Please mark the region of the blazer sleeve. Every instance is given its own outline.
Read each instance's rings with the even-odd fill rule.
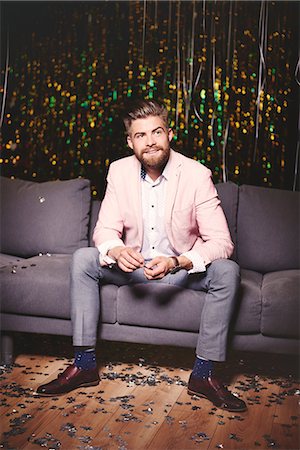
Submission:
[[[101,204],[97,222],[93,234],[93,240],[96,247],[97,247],[107,241],[114,241],[120,245],[124,245],[122,238],[124,225],[119,206],[119,201],[116,194],[116,190],[114,182],[114,165],[112,164],[109,169],[107,177],[107,185],[105,195]]]
[[[192,248],[202,257],[205,266],[214,260],[222,258],[228,258],[233,254],[234,245],[231,239],[229,228],[215,187],[211,178],[211,170],[206,170],[203,178],[196,191],[195,202],[195,209],[197,226],[199,231],[199,235]]]

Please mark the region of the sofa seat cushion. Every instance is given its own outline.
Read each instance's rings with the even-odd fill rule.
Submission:
[[[172,329],[176,330],[197,332],[199,329],[201,313],[205,300],[205,293],[191,290],[185,290],[176,286],[172,286],[160,284],[140,284],[131,286],[123,286],[119,289],[117,303],[117,319],[120,324],[146,326],[151,327]],[[236,312],[233,318],[233,325],[235,333],[260,333],[261,323],[261,312],[262,308],[261,299],[261,288],[263,276],[257,272],[245,270],[241,270],[241,284],[239,296],[237,300],[237,304]]]
[[[42,255],[23,260],[18,263],[13,263],[0,268],[1,290],[1,311],[7,313],[13,313],[22,315],[68,319],[70,318],[70,269],[71,255]],[[101,321],[109,323],[115,323],[116,319],[116,308],[115,303],[117,288],[116,286],[106,286],[106,293],[103,297],[101,311]]]
[[[119,323],[122,324],[167,329],[197,332],[199,329],[201,315],[206,293],[187,289],[185,290],[179,287],[165,284],[137,284],[129,286],[123,286],[119,288],[117,300],[117,318]]]
[[[262,334],[267,336],[293,338],[300,338],[299,324],[300,286],[300,270],[286,270],[284,271],[274,272],[266,274],[263,279],[262,290]]]
[[[233,328],[235,333],[260,333],[261,323],[261,312],[262,308],[261,295],[261,288],[263,277],[260,273],[251,270],[241,269],[241,283],[239,293],[237,300],[237,306],[234,313],[233,322]]]
[[[18,257],[1,253],[0,254],[0,267],[6,267],[4,266],[9,265],[11,266],[15,264],[22,263],[20,262],[25,261],[27,260],[19,257]],[[0,282],[1,284],[1,280]]]
[[[60,181],[52,181],[40,183],[36,182],[0,177],[0,201],[2,212],[0,220],[0,227],[1,231],[0,240],[1,252],[17,256],[26,257],[36,256],[40,253],[71,254],[78,248],[88,245],[88,226],[91,200],[89,180],[79,179]]]

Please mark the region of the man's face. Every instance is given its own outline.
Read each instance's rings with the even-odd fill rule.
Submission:
[[[148,173],[158,177],[161,173],[169,158],[170,152],[170,141],[172,140],[173,134],[172,129],[167,129],[162,119],[158,116],[150,116],[144,119],[137,119],[132,122],[127,139],[128,145],[133,151],[138,160],[142,163]]]

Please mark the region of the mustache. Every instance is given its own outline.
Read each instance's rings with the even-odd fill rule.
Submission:
[[[153,150],[157,151],[159,150],[163,150],[163,148],[159,146],[150,146],[152,147],[145,148],[143,149],[143,153],[147,153],[153,151]]]

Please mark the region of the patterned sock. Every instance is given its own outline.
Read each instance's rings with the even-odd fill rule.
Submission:
[[[92,349],[81,351],[75,351],[75,359],[74,363],[77,368],[84,370],[90,370],[96,368],[96,355],[95,350],[93,347]]]
[[[213,368],[213,363],[212,361],[203,359],[198,356],[197,356],[195,360],[194,367],[193,366],[192,376],[196,378],[201,378],[203,379],[208,378],[212,376]]]

